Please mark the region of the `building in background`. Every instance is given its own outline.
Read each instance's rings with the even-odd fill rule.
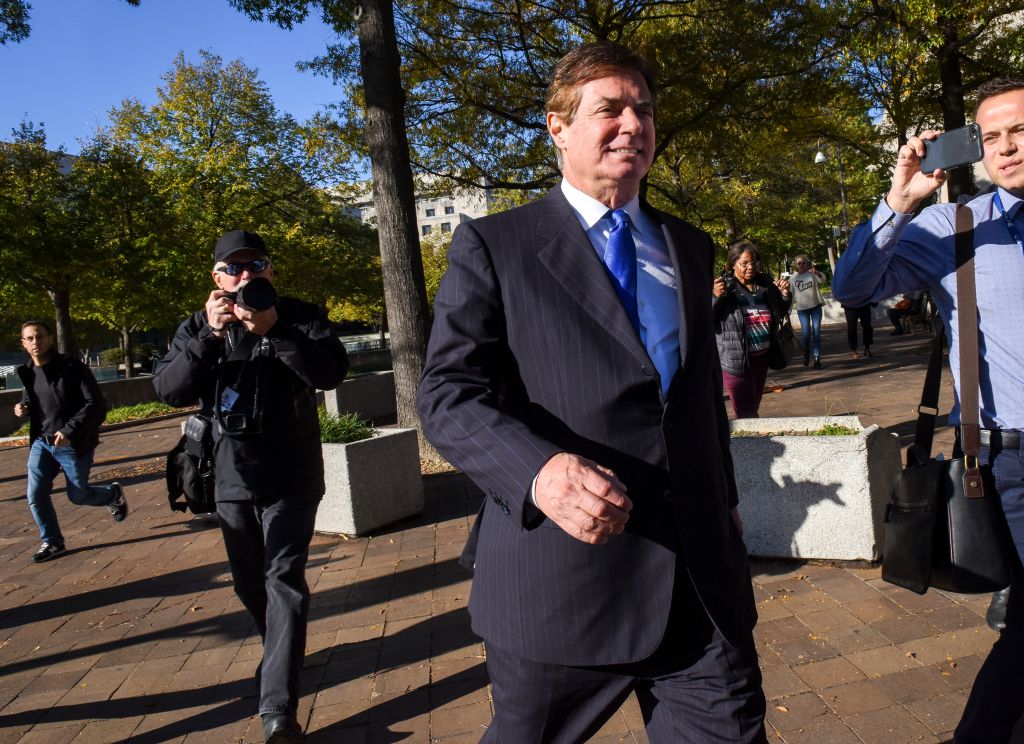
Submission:
[[[420,237],[437,234],[450,234],[458,224],[486,215],[497,208],[498,202],[493,191],[482,187],[459,187],[450,191],[440,191],[429,188],[430,179],[418,179],[415,197],[417,226]],[[345,209],[346,213],[370,225],[376,226],[376,213],[372,200],[372,192],[369,187],[353,198]]]

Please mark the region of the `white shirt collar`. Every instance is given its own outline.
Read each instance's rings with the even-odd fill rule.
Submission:
[[[592,228],[610,211],[609,207],[571,185],[564,177],[560,186],[563,194],[571,206],[577,213],[588,231]],[[638,228],[641,211],[639,203],[638,195],[621,207],[630,217],[633,228]]]

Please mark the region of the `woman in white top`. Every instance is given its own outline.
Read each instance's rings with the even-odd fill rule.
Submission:
[[[820,327],[823,307],[825,301],[820,289],[825,276],[815,269],[806,255],[799,255],[794,260],[794,273],[789,278],[790,288],[796,307],[801,326],[804,351],[803,363],[805,367],[809,364],[812,351],[814,360],[814,369],[822,369],[820,358],[821,354]]]

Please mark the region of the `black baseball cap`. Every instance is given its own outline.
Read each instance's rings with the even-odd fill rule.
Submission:
[[[263,239],[256,233],[243,230],[234,230],[224,234],[216,243],[214,254],[215,262],[223,261],[236,252],[247,250],[258,251],[261,255],[269,257],[269,253]]]

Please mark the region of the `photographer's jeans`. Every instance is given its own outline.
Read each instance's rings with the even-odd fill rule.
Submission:
[[[261,716],[286,713],[295,716],[297,711],[299,678],[304,658],[310,594],[305,578],[305,568],[319,501],[293,501],[283,498],[266,507],[259,507],[250,502],[217,502],[217,511],[237,595],[251,615],[263,639],[264,655],[257,676],[260,686],[259,712]]]
[[[803,346],[805,350],[810,349],[814,358],[820,358],[821,354],[821,345],[820,328],[822,316],[822,306],[818,306],[808,310],[797,310],[801,327]],[[813,347],[808,343],[813,337]]]
[[[64,541],[51,497],[54,479],[62,469],[66,479],[68,499],[75,505],[102,506],[109,505],[116,495],[110,486],[88,486],[94,451],[78,456],[72,447],[57,447],[39,438],[33,442],[29,452],[27,467],[28,482],[27,495],[30,510],[39,529],[42,542],[59,547],[64,547]]]
[[[977,675],[955,735],[955,744],[1001,744],[1010,741],[1014,728],[1024,711],[1024,595],[1024,572],[1019,559],[1024,556],[1024,444],[1014,448],[980,447],[979,460],[992,466],[994,484],[999,495],[1018,557],[1006,614],[1006,624]],[[954,457],[962,454],[957,446],[954,450]]]

